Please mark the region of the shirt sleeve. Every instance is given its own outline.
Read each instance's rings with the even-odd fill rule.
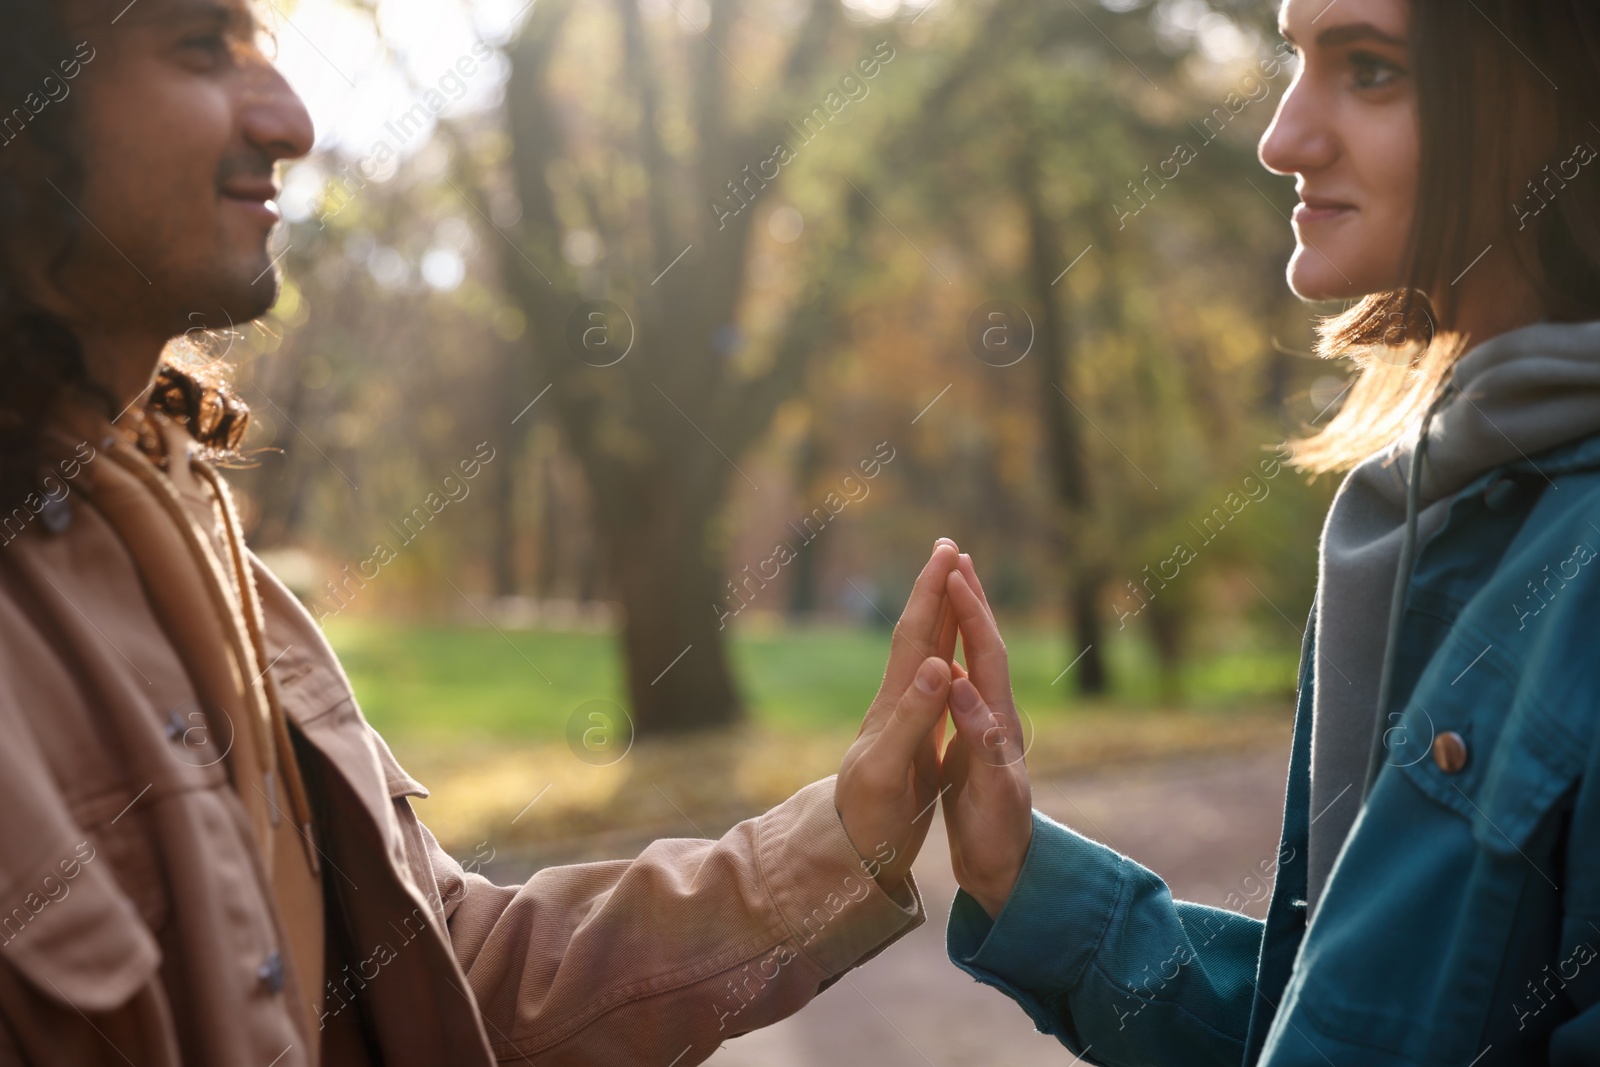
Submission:
[[[1243,1060],[1264,923],[1241,914],[1173,899],[1163,880],[1132,860],[1035,812],[1032,842],[1012,894],[994,922],[971,896],[958,891],[949,920],[946,945],[952,961],[967,973],[1015,999],[1042,1032],[1052,1034],[1085,1062],[1108,1065],[1240,1065]]]
[[[796,1012],[825,987],[925,921],[919,890],[909,878],[899,899],[890,898],[868,874],[837,817],[832,778],[807,786],[777,808],[734,827],[719,840],[657,840],[634,859],[546,868],[521,885],[500,886],[461,868],[417,819],[404,797],[396,798],[408,849],[425,857],[427,881],[446,917],[451,942],[482,1012],[496,1056],[504,1063],[538,1062],[542,1067],[603,1063],[658,1063],[684,1067],[704,1061],[727,1039],[769,1024]]]

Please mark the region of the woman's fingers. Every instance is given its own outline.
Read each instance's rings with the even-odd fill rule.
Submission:
[[[1024,755],[1024,742],[1020,720],[1009,702],[998,706],[987,703],[969,678],[955,679],[950,686],[949,704],[958,734],[970,755],[970,773],[974,776],[997,772],[1008,773],[1005,769],[1020,763]]]
[[[986,594],[977,576],[973,562],[970,554],[962,553],[958,558],[957,570],[977,595],[985,610],[993,620],[993,611],[987,600]],[[971,648],[965,648],[966,654],[971,656]]]
[[[993,617],[959,571],[955,571],[948,577],[946,589],[960,629],[969,672],[987,701],[1009,703],[1011,693],[1006,650]]]
[[[970,674],[953,665],[949,704],[956,733],[945,753],[943,780],[950,790],[943,796],[952,863],[958,882],[995,919],[1013,890],[1028,850],[1032,832],[1031,794],[1024,762],[1026,747],[1018,714],[1012,699],[1006,650],[969,556],[961,555],[945,589],[958,624]]]
[[[942,756],[939,777],[941,794],[946,810],[947,833],[955,834],[956,825],[950,814],[950,805],[954,804],[965,786],[969,775],[970,751],[961,734],[957,732],[952,737]]]
[[[952,681],[950,703],[957,733],[946,753],[944,808],[953,869],[962,888],[972,895],[992,918],[997,918],[1011,893],[1027,854],[1032,831],[1031,794],[1023,762],[1024,750],[1018,718],[1008,701],[1002,708],[988,705],[969,679],[961,678]]]
[[[986,610],[993,614],[985,593],[976,573],[975,568],[970,554],[963,553],[958,556],[958,569],[968,583],[978,595]]]

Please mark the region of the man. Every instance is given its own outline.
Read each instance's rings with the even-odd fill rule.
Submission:
[[[0,125],[0,731],[0,1064],[274,1065],[695,1064],[724,1040],[782,1017],[924,919],[910,867],[930,821],[955,630],[944,601],[951,573],[970,564],[941,541],[920,577],[894,638],[886,679],[840,772],[716,841],[657,841],[635,860],[543,870],[524,886],[497,887],[449,858],[413,813],[409,798],[426,795],[366,723],[318,626],[244,545],[227,489],[205,458],[237,445],[247,414],[221,383],[186,365],[173,340],[196,322],[245,322],[273,306],[279,284],[265,246],[277,219],[275,164],[309,152],[314,134],[305,109],[257,46],[258,29],[244,0],[0,0]]]

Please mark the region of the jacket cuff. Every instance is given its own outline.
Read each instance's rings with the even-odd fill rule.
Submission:
[[[836,976],[865,961],[926,920],[919,889],[908,875],[903,902],[898,902],[881,889],[846,834],[834,803],[834,777],[807,786],[759,819],[757,857],[762,882],[768,896],[797,948],[829,976]]]
[[[1032,840],[1016,883],[998,918],[991,921],[979,903],[964,891],[957,891],[947,929],[947,951],[952,962],[980,982],[996,986],[1018,1001],[1045,1030],[1043,999],[1057,999],[1075,987],[1099,948],[1101,940],[1121,902],[1127,862],[1120,854],[1034,811]]]

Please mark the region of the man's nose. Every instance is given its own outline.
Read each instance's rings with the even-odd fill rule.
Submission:
[[[301,158],[310,152],[315,140],[314,124],[303,101],[277,69],[263,62],[259,77],[253,81],[244,104],[243,131],[247,139],[274,160]]]

